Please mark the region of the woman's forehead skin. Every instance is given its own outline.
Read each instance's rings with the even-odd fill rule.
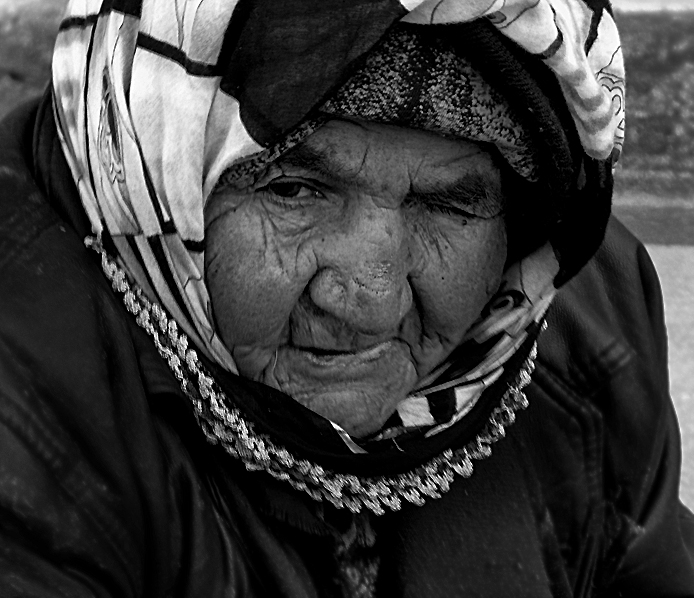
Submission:
[[[375,187],[374,191],[386,189],[400,193],[414,192],[420,194],[456,187],[461,188],[472,177],[483,177],[489,187],[500,187],[498,170],[491,155],[476,143],[464,140],[447,139],[433,133],[389,125],[332,120],[302,143],[277,160],[276,166],[284,171],[308,172],[346,186],[360,186],[364,188]]]

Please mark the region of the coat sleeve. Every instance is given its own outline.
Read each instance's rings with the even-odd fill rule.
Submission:
[[[23,265],[28,271],[18,272],[13,268],[1,268],[0,357],[0,584],[0,595],[44,598],[96,596],[114,598],[140,595],[144,552],[144,530],[148,525],[133,471],[132,455],[118,424],[120,414],[109,385],[108,349],[89,333],[96,316],[89,300],[68,299],[69,291],[43,288],[41,293],[26,292],[35,280],[33,273],[56,265],[35,256]],[[49,229],[40,236],[51,236]]]
[[[167,431],[166,422],[154,416],[150,401],[154,392],[147,383],[142,342],[81,239],[60,220],[32,181],[20,142],[31,115],[23,113],[0,122],[0,597],[5,598],[152,598],[175,595],[212,597],[241,595],[245,580],[238,549],[219,524],[216,512],[180,438]],[[173,385],[178,386],[149,342],[145,345]],[[169,407],[177,396],[159,389],[161,402]]]
[[[650,474],[643,484],[634,488],[635,510],[620,513],[626,541],[616,574],[608,595],[621,596],[694,596],[694,516],[679,500],[679,436],[674,412],[670,408],[664,425],[666,432],[650,466]]]
[[[534,453],[545,498],[550,507],[575,596],[694,596],[693,534],[692,516],[678,501],[681,454],[679,427],[669,391],[667,334],[665,327],[663,299],[656,271],[644,246],[618,220],[611,218],[603,245],[582,271],[559,292],[548,314],[548,330],[540,337],[538,363],[529,392],[532,404],[540,406],[531,428],[540,448]]]
[[[39,235],[42,241],[23,248],[15,261],[0,266],[0,597],[5,598],[153,598],[173,595],[210,597],[248,595],[244,558],[231,534],[220,522],[206,486],[182,441],[165,419],[153,415],[152,400],[171,410],[179,396],[169,393],[151,394],[143,379],[143,364],[137,343],[148,340],[131,335],[131,328],[99,277],[89,283],[94,264],[85,263],[78,240],[73,244],[74,255],[54,240],[64,234],[58,226],[50,226]],[[48,253],[37,249],[44,241],[56,250]],[[43,278],[51,279],[51,285],[37,284]]]
[[[623,312],[635,314],[634,319],[625,321],[625,332],[635,352],[631,366],[626,373],[613,381],[610,391],[616,402],[614,409],[606,412],[606,456],[608,460],[615,517],[619,518],[621,533],[616,543],[617,569],[608,596],[694,596],[694,516],[679,500],[681,457],[680,430],[669,390],[666,334],[662,293],[654,266],[644,246],[630,241],[627,246],[632,246],[633,288],[627,294],[629,304],[615,306]],[[612,238],[626,237],[628,233],[620,226],[612,225],[618,229]],[[612,263],[612,268],[630,269],[620,259]],[[640,463],[633,462],[638,455]]]

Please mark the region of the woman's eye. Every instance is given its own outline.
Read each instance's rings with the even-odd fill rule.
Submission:
[[[463,219],[472,219],[477,218],[475,214],[463,210],[455,206],[441,203],[427,203],[426,208],[431,211]]]
[[[321,194],[304,183],[296,181],[279,181],[269,183],[264,189],[274,196],[284,199],[308,199],[321,197]]]
[[[406,201],[406,206],[419,210],[423,213],[427,213],[433,215],[442,215],[465,223],[469,220],[480,217],[474,213],[466,211],[461,207],[452,202],[444,200],[438,200],[428,197],[423,197],[411,196]]]

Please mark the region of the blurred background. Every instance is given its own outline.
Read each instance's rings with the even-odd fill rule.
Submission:
[[[681,495],[686,504],[694,509],[694,34],[694,0],[614,0],[616,19],[621,32],[627,69],[627,138],[616,180],[615,213],[646,244],[659,272],[664,292],[670,351],[671,392],[678,412],[683,438],[683,468]],[[41,93],[48,79],[53,40],[67,0],[0,0],[0,118],[18,104]]]

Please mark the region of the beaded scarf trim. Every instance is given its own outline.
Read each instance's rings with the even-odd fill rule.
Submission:
[[[297,457],[265,435],[255,432],[253,427],[231,403],[200,362],[195,350],[189,348],[188,338],[158,304],[151,302],[136,285],[129,282],[125,273],[106,252],[98,238],[86,237],[85,245],[100,254],[102,268],[114,291],[120,294],[127,310],[136,317],[136,323],[147,332],[190,400],[198,423],[210,444],[220,444],[228,454],[240,460],[249,471],[261,470],[303,492],[316,501],[326,501],[338,508],[346,508],[355,514],[366,508],[377,515],[400,509],[404,501],[418,506],[447,492],[456,475],[469,479],[473,472],[473,461],[491,456],[491,445],[505,436],[505,428],[515,422],[516,412],[529,406],[522,389],[530,383],[537,349],[534,345],[514,384],[509,387],[483,429],[474,440],[457,450],[448,449],[427,463],[409,472],[391,476],[361,477],[329,471],[319,465]]]

